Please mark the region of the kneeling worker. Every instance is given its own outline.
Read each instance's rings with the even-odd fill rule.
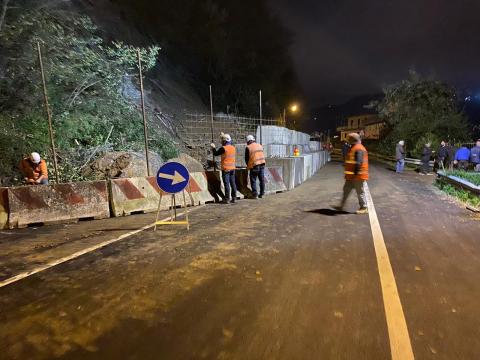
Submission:
[[[345,169],[345,183],[343,189],[343,197],[340,205],[333,208],[339,211],[342,211],[348,197],[353,189],[355,189],[358,197],[359,204],[359,208],[356,212],[356,214],[367,214],[368,212],[367,204],[364,186],[369,177],[368,172],[368,153],[364,146],[361,143],[361,138],[359,134],[355,133],[348,134],[347,140],[352,146],[347,154],[344,165]]]
[[[246,139],[247,141],[247,146],[245,150],[245,161],[247,165],[247,169],[249,170],[250,183],[252,191],[253,198],[262,198],[265,193],[265,182],[264,177],[265,161],[265,157],[264,153],[263,146],[255,142],[255,139],[253,135],[248,135]],[[256,184],[257,177],[259,180],[260,188],[260,192],[258,195]]]
[[[19,167],[24,177],[25,182],[30,185],[48,185],[48,172],[46,162],[40,156],[37,152],[32,152],[29,158],[24,158],[21,162]]]
[[[235,179],[236,148],[232,145],[232,141],[230,135],[221,133],[222,148],[221,146],[218,150],[213,142],[211,145],[214,156],[221,156],[221,160],[222,178],[224,184],[225,190],[225,197],[223,203],[227,204],[230,203],[230,195],[231,197],[231,202],[235,203],[236,198],[237,190]]]

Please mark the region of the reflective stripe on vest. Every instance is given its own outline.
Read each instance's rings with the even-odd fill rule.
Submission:
[[[346,180],[368,180],[369,176],[368,171],[368,152],[362,144],[355,144],[349,151],[346,157],[345,164],[344,162],[345,170],[344,172]],[[355,169],[356,163],[355,158],[355,154],[358,150],[363,152],[363,162],[360,167],[359,172],[355,175]]]
[[[227,171],[235,170],[236,154],[236,150],[234,146],[230,145],[225,145],[223,147],[225,151],[221,156],[221,164],[222,170]]]
[[[261,145],[257,143],[251,143],[251,144],[247,146],[247,147],[249,151],[249,158],[247,166],[248,169],[252,169],[255,166],[265,164],[265,158],[264,151],[262,145]]]

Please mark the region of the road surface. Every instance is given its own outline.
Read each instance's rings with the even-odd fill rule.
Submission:
[[[191,229],[164,227],[155,233],[151,228],[137,231],[153,222],[154,214],[12,231],[0,232],[0,282],[24,273],[22,278],[0,288],[0,345],[1,359],[390,359],[402,353],[402,344],[410,345],[415,359],[478,359],[480,352],[480,281],[480,224],[473,214],[448,199],[432,186],[433,177],[421,177],[413,173],[398,175],[381,165],[372,165],[369,187],[380,228],[376,229],[372,216],[333,212],[329,207],[339,200],[343,180],[341,165],[333,162],[296,190],[258,200],[243,200],[233,205],[210,205],[196,209],[191,215]],[[113,239],[117,241],[67,261],[69,255],[93,248]],[[398,292],[382,285],[389,275],[388,265]],[[55,262],[60,263],[28,277],[25,273]],[[347,208],[352,212],[357,208],[353,193]],[[395,300],[401,301],[401,309],[395,308]],[[401,342],[391,344],[394,334]],[[402,319],[407,326],[402,334]],[[387,253],[381,253],[382,242]]]

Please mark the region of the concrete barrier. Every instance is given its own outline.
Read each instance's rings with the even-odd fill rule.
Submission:
[[[289,158],[273,159],[267,159],[267,167],[281,167],[283,180],[287,190],[293,190],[297,186],[304,182],[304,161],[303,157],[287,157]]]
[[[8,228],[8,217],[9,213],[8,202],[8,191],[7,193],[8,188],[0,188],[0,229],[4,229]]]
[[[161,191],[158,187],[156,181],[156,177],[152,176],[148,177],[126,178],[110,180],[110,202],[113,216],[117,217],[130,215],[136,213],[145,213],[157,211]],[[202,205],[209,202],[214,202],[215,200],[210,194],[208,190],[208,184],[206,174],[197,172],[195,173],[190,173],[190,179],[189,186],[186,188],[187,196],[186,195],[187,205]],[[162,202],[161,210],[167,210],[171,205],[171,197],[164,193],[165,196]],[[183,194],[180,193],[175,196],[176,205],[179,206],[183,205]]]
[[[286,191],[287,188],[283,180],[283,167],[267,167],[265,170],[265,194],[273,194]]]
[[[8,224],[10,229],[26,227],[31,224],[35,224],[39,223],[46,224],[76,221],[87,218],[99,219],[108,218],[110,215],[108,199],[107,184],[104,180],[94,182],[85,182],[53,185],[31,186],[27,186],[8,188],[7,192],[8,196],[9,214]]]

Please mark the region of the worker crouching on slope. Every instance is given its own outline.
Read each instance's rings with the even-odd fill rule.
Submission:
[[[222,146],[218,150],[213,142],[211,145],[214,156],[221,156],[221,160],[222,178],[224,184],[225,190],[225,198],[223,199],[223,203],[227,204],[231,202],[235,203],[237,191],[235,176],[236,150],[232,143],[230,135],[222,133],[221,136]]]
[[[352,133],[348,135],[347,139],[352,146],[347,154],[344,165],[345,169],[345,183],[343,189],[343,196],[340,205],[334,207],[337,211],[342,211],[348,197],[353,189],[355,189],[358,196],[359,208],[356,212],[356,214],[367,214],[368,212],[365,190],[365,184],[369,177],[368,172],[368,153],[364,146],[361,143],[360,135],[356,133]]]
[[[247,141],[247,146],[245,150],[245,161],[247,165],[247,169],[249,170],[250,183],[252,191],[252,195],[254,199],[263,197],[265,193],[265,182],[264,178],[265,164],[265,158],[263,146],[255,142],[255,139],[253,135],[248,135],[246,139]],[[257,179],[259,179],[260,193],[258,194],[256,185]]]
[[[29,185],[48,185],[48,172],[46,162],[42,159],[38,153],[34,152],[28,157],[23,159],[20,163],[19,167],[24,177],[25,182]]]

